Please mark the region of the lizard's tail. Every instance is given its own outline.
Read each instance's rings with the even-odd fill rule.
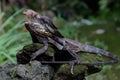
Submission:
[[[81,62],[78,64],[85,65],[101,65],[114,64],[118,62],[119,61],[114,60],[113,61],[101,62]]]
[[[92,53],[99,54],[101,55],[109,58],[113,60],[105,62],[96,62],[90,63],[92,62],[88,63],[90,62],[84,62],[80,64],[84,64],[95,65],[93,64],[100,65],[104,64],[102,65],[107,64],[113,64],[119,62],[119,58],[115,55],[114,55],[111,53],[101,49],[97,48],[93,46],[82,44],[85,46],[83,47],[82,48],[80,51]]]

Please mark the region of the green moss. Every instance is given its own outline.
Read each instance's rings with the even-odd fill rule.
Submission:
[[[83,65],[78,65],[74,66],[74,67],[73,71],[75,75],[76,74],[83,72],[87,72],[87,68],[88,70],[87,66]]]
[[[66,74],[67,75],[71,75],[70,65],[69,64],[65,64],[61,66],[57,72],[57,74],[62,73]],[[74,75],[84,72],[87,70],[87,67],[83,65],[75,65],[73,69],[73,71]]]

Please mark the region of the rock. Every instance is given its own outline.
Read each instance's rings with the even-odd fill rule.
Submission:
[[[31,61],[30,63],[23,65],[24,64],[19,64],[7,63],[1,67],[0,68],[0,80],[50,80],[52,77],[54,72],[53,68],[47,65],[42,65],[40,62],[36,61]]]
[[[51,66],[52,68],[50,69],[54,69],[54,75],[51,76],[54,77],[50,80],[84,80],[85,78],[85,76],[95,73],[96,73],[102,70],[102,66],[84,65],[75,65],[73,69],[73,73],[75,74],[71,74],[70,65],[68,64],[45,64]],[[30,61],[31,57],[30,56],[36,51],[42,47],[44,46],[41,44],[31,44],[24,47],[24,48],[17,53],[17,61],[19,64],[23,64],[27,65]],[[48,50],[44,53],[36,58],[37,61],[45,61],[43,60],[52,61],[53,59],[53,54],[55,53],[52,47],[49,44]],[[90,61],[88,62],[95,61],[101,61],[99,60],[102,59],[97,56],[93,54],[89,54],[85,53],[85,55],[80,53],[77,54],[80,54],[82,61]],[[67,54],[65,53],[61,53],[60,51],[60,54]],[[23,73],[22,75],[20,76],[24,77]],[[65,55],[61,55],[61,57],[63,56]],[[25,67],[25,69],[23,71],[27,69]],[[35,67],[37,66],[35,65],[34,65]],[[57,55],[59,52],[58,50],[58,52]],[[58,55],[57,57],[59,57]],[[26,72],[22,72],[24,73]],[[36,72],[37,74],[37,71]]]
[[[42,47],[44,46],[41,44],[31,44],[24,47],[23,48],[23,49],[18,52],[16,56],[17,56],[17,60],[18,64],[8,63],[7,63],[0,67],[0,80],[85,80],[85,77],[88,75],[96,73],[102,70],[102,66],[86,65],[75,65],[73,69],[73,74],[71,73],[70,66],[69,64],[50,64],[44,63],[44,64],[39,61],[41,61],[48,60],[46,61],[51,61],[53,60],[53,56],[55,52],[54,52],[53,48],[49,45],[48,50],[44,53],[36,58],[35,61],[30,61],[31,59],[31,55],[36,51]],[[81,58],[82,61],[89,61],[89,62],[93,61],[97,61],[101,58],[98,57],[98,60],[96,55],[93,56],[93,55],[85,53],[86,54],[78,53]],[[60,57],[64,56],[63,54],[65,54],[69,55],[64,51],[61,53],[61,51],[56,51],[58,52],[56,57],[58,58],[59,57],[58,55],[61,54]]]

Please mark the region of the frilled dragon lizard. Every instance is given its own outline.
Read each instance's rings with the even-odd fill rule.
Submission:
[[[45,16],[42,16],[36,12],[32,10],[28,9],[28,10],[23,11],[23,15],[24,14],[26,15],[28,19],[25,23],[26,30],[27,29],[30,33],[34,44],[35,43],[41,43],[45,45],[42,49],[40,49],[34,53],[31,57],[33,58],[31,59],[35,59],[38,55],[40,55],[46,51],[48,47],[48,44],[50,44],[54,46],[55,47],[60,50],[64,50],[68,52],[69,52],[70,55],[74,58],[76,59],[72,61],[42,61],[42,63],[70,63],[72,68],[74,64],[92,65],[97,65],[112,64],[117,63],[119,60],[120,59],[116,56],[104,50],[97,48],[93,46],[87,45],[73,40],[64,38],[57,29],[53,23],[51,19]],[[77,53],[78,52],[87,52],[96,54],[100,54],[101,55],[109,58],[113,60],[110,61],[104,62],[82,62],[79,57]]]

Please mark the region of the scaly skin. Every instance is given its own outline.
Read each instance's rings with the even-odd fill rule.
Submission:
[[[32,37],[34,43],[34,41],[36,41],[39,43],[41,43],[46,44],[44,48],[40,50],[35,53],[34,54],[32,57],[32,59],[34,59],[39,55],[46,51],[49,43],[55,46],[60,50],[64,50],[68,51],[68,52],[77,60],[73,62],[75,63],[75,62],[79,63],[80,61],[80,59],[78,55],[73,51],[68,48],[69,49],[65,48],[63,49],[63,48],[66,44],[63,36],[62,36],[54,25],[51,19],[45,16],[41,16],[34,11],[32,10],[25,10],[24,12],[23,10],[23,15],[24,13],[27,17],[29,21],[25,22],[25,26],[30,33]],[[34,39],[35,37],[35,40]]]
[[[76,52],[81,52],[79,51],[84,52],[88,52],[89,53],[100,54],[101,55],[109,58],[113,60],[106,62],[100,62],[88,63],[90,62],[86,63],[81,62],[80,64],[84,64],[97,65],[111,64],[117,63],[119,60],[119,58],[115,55],[114,55],[111,53],[96,47],[89,45],[78,42],[73,40],[67,39],[65,39],[65,40],[69,47],[70,46],[71,46],[71,50],[74,50]]]
[[[120,60],[119,59],[117,56],[113,55],[110,53],[104,50],[97,48],[93,46],[88,45],[77,42],[73,40],[67,39],[62,36],[54,25],[53,26],[52,20],[45,16],[42,16],[35,12],[36,11],[31,10],[27,10],[23,12],[28,18],[29,21],[25,23],[25,25],[28,30],[31,34],[33,41],[34,42],[43,43],[45,41],[46,44],[50,43],[51,44],[52,44],[58,48],[60,50],[65,50],[67,51],[76,59],[74,63],[73,64],[77,63],[79,64],[92,65],[96,65],[111,64],[116,63]],[[105,56],[112,59],[111,61],[105,62],[93,62],[95,63],[87,62],[80,62],[80,60],[77,54],[77,52],[86,52],[98,54]],[[59,61],[49,62],[43,61],[43,63],[71,63],[71,61],[61,61],[63,62]],[[38,53],[41,51],[38,51],[37,55],[35,53],[35,57],[34,58],[38,55],[41,55],[39,54]],[[46,46],[46,49],[44,51],[48,48]]]
[[[77,53],[80,52],[85,52],[95,54],[99,54],[103,56],[107,57],[111,59],[111,61],[103,62],[81,62],[78,64],[87,65],[101,65],[110,64],[114,64],[118,62],[119,60],[119,58],[115,55],[114,55],[111,53],[102,49],[89,45],[78,42],[73,40],[64,38],[66,43],[68,44],[62,48],[68,49],[66,48],[68,48],[73,51]],[[69,61],[59,62],[55,61],[57,62],[52,62],[55,63],[69,63]],[[45,63],[52,63],[50,62],[42,61]]]

